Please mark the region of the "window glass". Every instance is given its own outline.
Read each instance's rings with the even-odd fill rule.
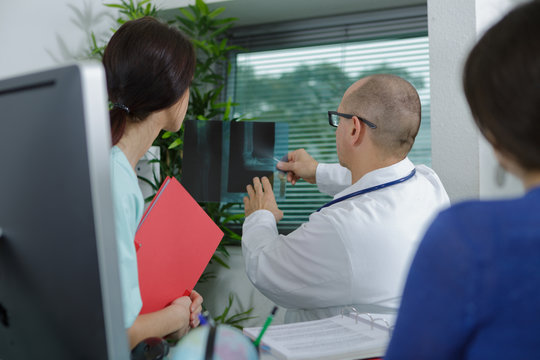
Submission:
[[[355,81],[364,76],[375,73],[392,73],[408,79],[418,90],[422,104],[422,124],[409,158],[415,163],[431,166],[429,74],[428,39],[426,35],[407,38],[356,42],[267,51],[257,51],[237,54],[234,75],[234,102],[238,103],[234,110],[234,117],[241,116],[256,121],[285,122],[289,124],[289,150],[304,148],[318,161],[324,163],[338,162],[335,147],[335,129],[328,125],[327,110],[336,110],[346,89]],[[319,193],[316,186],[301,181],[294,186],[288,185],[286,201],[278,204],[286,215],[279,224],[280,230],[287,231],[295,228],[301,223],[307,221],[308,215],[332,198]]]

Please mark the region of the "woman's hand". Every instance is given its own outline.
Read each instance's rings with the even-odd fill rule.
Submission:
[[[193,290],[190,295],[191,303],[192,301],[190,308],[190,327],[193,328],[197,327],[200,323],[199,316],[202,310],[203,297],[197,292]]]
[[[187,296],[183,296],[174,300],[169,307],[173,310],[180,320],[177,323],[177,330],[167,336],[169,338],[175,340],[179,339],[188,333],[190,329],[190,308],[192,304],[191,298]]]

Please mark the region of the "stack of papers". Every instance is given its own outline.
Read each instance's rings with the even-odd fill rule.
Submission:
[[[391,330],[395,319],[395,315],[379,314],[351,314],[347,316],[339,315],[326,319],[304,322],[270,326],[264,334],[262,344],[269,347],[270,354],[279,359],[292,360],[326,360],[340,360],[357,359],[383,356],[390,340]],[[255,340],[262,328],[244,328],[244,334]]]

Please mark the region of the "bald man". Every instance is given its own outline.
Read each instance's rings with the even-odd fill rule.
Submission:
[[[288,179],[293,185],[300,179],[317,184],[320,191],[335,196],[333,200],[311,215],[308,222],[286,236],[278,234],[277,223],[284,216],[277,206],[268,178],[254,179],[253,185],[247,185],[248,195],[244,200],[246,218],[243,227],[242,247],[247,275],[256,288],[275,303],[288,309],[285,318],[286,322],[306,321],[333,316],[352,306],[361,312],[395,313],[399,306],[403,286],[412,257],[427,226],[438,211],[449,205],[448,195],[436,174],[424,165],[415,166],[407,157],[420,126],[421,108],[419,96],[412,85],[398,76],[381,74],[360,79],[345,92],[337,111],[329,111],[329,124],[336,127],[336,145],[339,164],[320,164],[302,149],[288,153],[288,162],[279,163],[278,168],[287,172]]]

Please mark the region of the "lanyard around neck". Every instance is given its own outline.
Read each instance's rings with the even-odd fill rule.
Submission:
[[[398,184],[403,182],[413,177],[416,173],[416,169],[413,169],[410,174],[406,176],[390,182],[385,183],[368,188],[357,191],[339,198],[333,200],[324,205],[317,210],[317,212],[325,208],[335,204],[342,201],[361,195],[378,190]]]

